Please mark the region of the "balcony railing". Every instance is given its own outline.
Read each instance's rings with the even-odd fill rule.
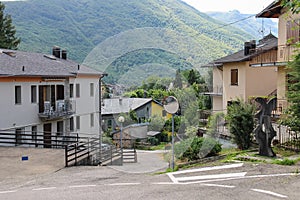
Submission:
[[[57,100],[55,105],[56,105],[55,107],[51,106],[51,102],[49,101],[45,101],[44,104],[44,110],[43,112],[38,114],[41,119],[46,121],[49,120],[53,120],[63,118],[74,114],[76,110],[76,105],[75,101],[71,100]]]
[[[205,92],[204,95],[217,96],[222,96],[223,94],[223,86],[213,86],[215,87],[210,87],[208,92]]]

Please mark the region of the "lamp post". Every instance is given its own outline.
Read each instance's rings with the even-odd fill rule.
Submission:
[[[118,120],[120,123],[120,142],[121,156],[122,164],[123,162],[123,149],[122,138],[123,124],[125,120],[126,119],[122,116],[120,116],[119,115]]]

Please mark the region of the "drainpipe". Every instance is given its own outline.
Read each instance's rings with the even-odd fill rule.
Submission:
[[[64,99],[65,99],[64,103],[66,111],[68,112],[70,107],[70,79],[68,76],[65,80],[64,87]],[[65,130],[65,134],[63,135],[70,136],[70,117],[66,117],[64,120]]]

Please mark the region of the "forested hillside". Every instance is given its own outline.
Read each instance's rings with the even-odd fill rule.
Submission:
[[[222,23],[195,9],[180,0],[96,0],[28,0],[15,2],[5,2],[6,10],[12,17],[17,30],[17,36],[21,37],[22,41],[19,48],[21,50],[50,53],[52,46],[57,45],[67,50],[69,58],[82,63],[88,56],[87,63],[98,69],[103,70],[110,66],[110,75],[122,74],[128,71],[130,67],[139,67],[141,63],[144,64],[150,60],[157,65],[167,63],[172,67],[177,63],[175,68],[185,68],[189,66],[197,67],[210,61],[242,48],[244,41],[252,39],[251,35],[236,28],[226,26],[222,27]],[[102,58],[105,53],[105,60],[108,56],[109,63],[90,59],[92,55]],[[97,45],[104,52],[98,53],[92,51]],[[133,39],[128,37],[134,29],[135,35]],[[126,49],[136,43],[140,43],[138,47]],[[154,55],[158,60],[148,58],[150,54]],[[151,49],[150,53],[145,54],[144,49]],[[132,59],[132,56],[138,58],[139,60]],[[168,61],[162,61],[164,56]],[[169,61],[177,58],[179,61]],[[117,64],[118,68],[114,67],[113,63]],[[127,38],[121,37],[127,34]],[[118,80],[115,76],[112,80]],[[140,33],[141,29],[146,31]],[[159,57],[156,52],[161,53]],[[137,56],[137,52],[142,54]],[[159,46],[164,43],[163,47]]]
[[[227,23],[238,22],[233,24],[235,27],[247,32],[251,34],[253,38],[254,39],[258,40],[262,38],[262,34],[266,35],[270,33],[270,30],[274,36],[278,34],[278,26],[277,22],[273,21],[271,20],[273,19],[264,18],[260,18],[250,17],[254,15],[248,14],[243,14],[236,10],[232,10],[234,11],[226,12],[208,12],[207,14],[212,17],[225,23]],[[240,20],[242,19],[247,19],[245,20]]]

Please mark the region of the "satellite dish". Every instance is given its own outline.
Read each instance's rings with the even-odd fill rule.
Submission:
[[[179,108],[179,104],[177,99],[173,96],[169,96],[165,98],[163,102],[163,106],[166,111],[171,114],[175,114],[178,110]]]

